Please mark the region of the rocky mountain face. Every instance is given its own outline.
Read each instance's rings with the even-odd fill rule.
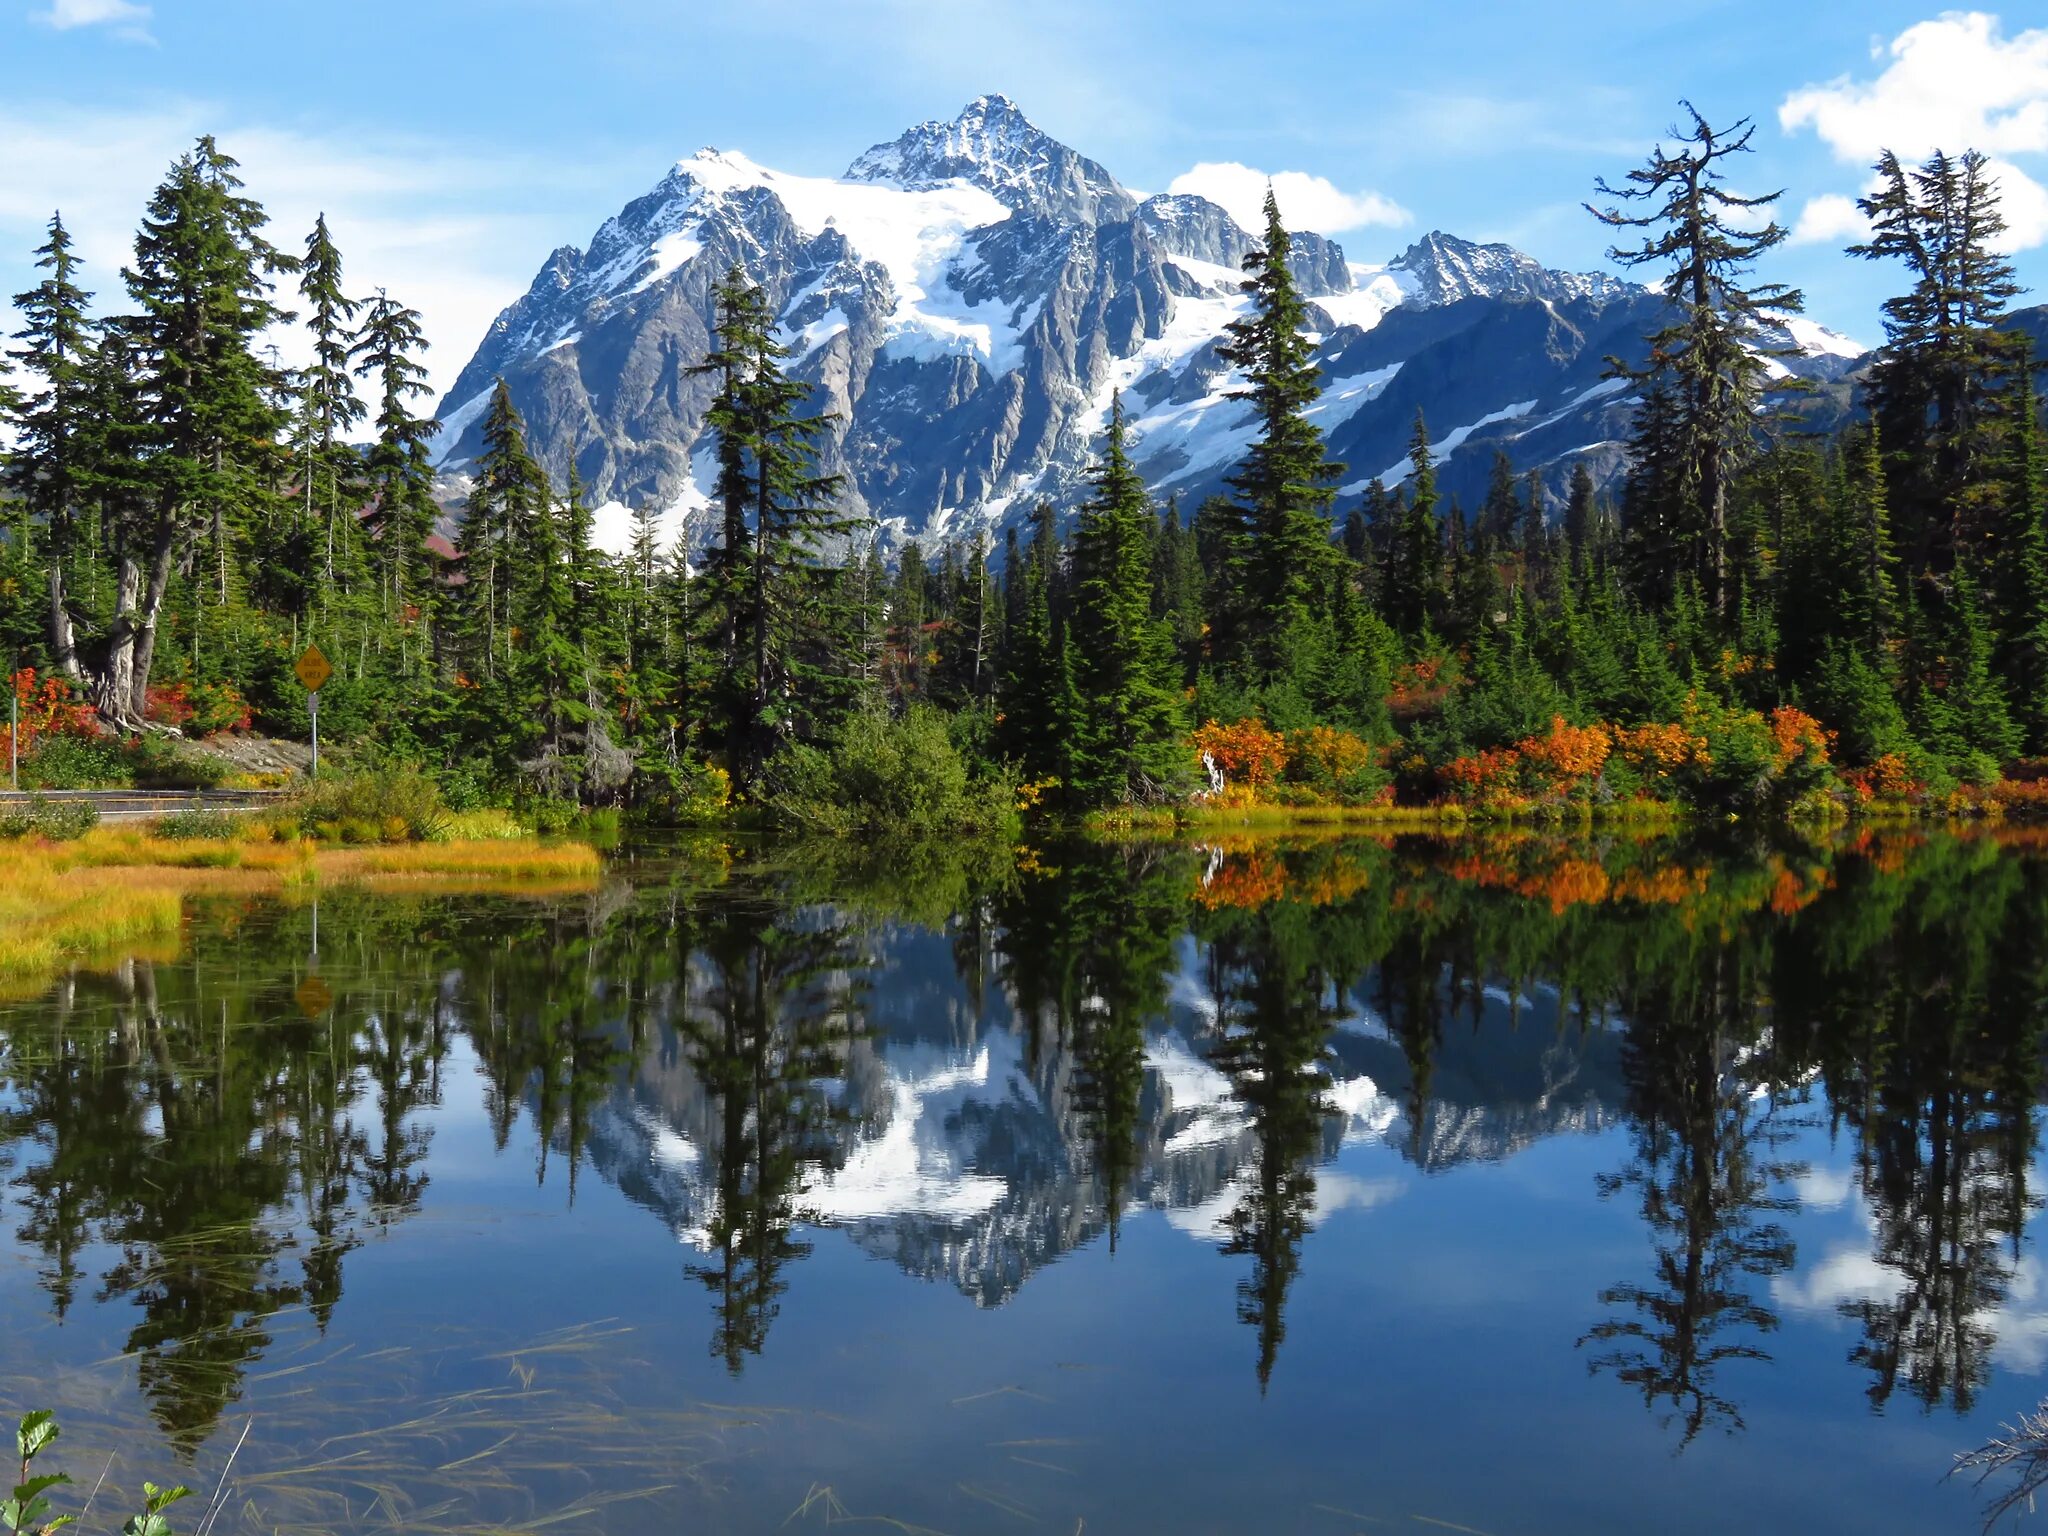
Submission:
[[[494,379],[506,378],[537,454],[559,481],[575,465],[599,510],[600,540],[619,546],[632,505],[660,508],[668,537],[706,531],[710,469],[702,422],[712,384],[692,371],[711,343],[714,286],[735,265],[766,291],[818,410],[833,419],[823,468],[845,476],[848,509],[874,517],[890,541],[957,538],[1017,520],[1039,499],[1072,505],[1117,391],[1133,421],[1136,460],[1157,493],[1192,500],[1220,489],[1252,433],[1216,346],[1245,306],[1237,266],[1254,241],[1220,206],[1194,195],[1135,197],[1108,170],[1041,132],[1006,98],[991,95],[859,155],[839,179],[790,176],[731,152],[701,150],[599,228],[588,245],[550,253],[528,292],[499,317],[442,405],[441,466],[458,489]],[[1616,473],[1633,401],[1605,372],[1607,356],[1636,357],[1662,306],[1649,292],[1610,276],[1551,271],[1521,252],[1432,231],[1383,266],[1354,263],[1334,240],[1302,232],[1291,264],[1313,305],[1325,391],[1315,411],[1354,496],[1375,476],[1396,482],[1418,409],[1439,441],[1447,490],[1475,500],[1497,447],[1560,491],[1582,459],[1604,480]],[[1809,325],[1791,335],[1808,357],[1792,366],[1823,379],[1839,376],[1858,349]]]

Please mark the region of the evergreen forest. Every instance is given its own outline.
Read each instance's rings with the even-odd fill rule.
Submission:
[[[176,739],[237,731],[300,739],[310,721],[293,663],[313,643],[333,662],[320,728],[349,762],[419,767],[454,806],[612,807],[658,822],[745,812],[828,832],[954,831],[1035,814],[1181,817],[1196,814],[1819,817],[1887,812],[2002,815],[2048,802],[2048,437],[2027,338],[2006,323],[2017,294],[1994,177],[1976,152],[1877,162],[1858,257],[1895,276],[1881,346],[1836,429],[1772,345],[1803,295],[1770,279],[1775,197],[1738,194],[1750,125],[1715,126],[1691,111],[1672,137],[1588,204],[1615,238],[1611,257],[1671,300],[1640,366],[1611,365],[1637,405],[1624,478],[1603,488],[1582,462],[1563,496],[1502,454],[1479,506],[1439,494],[1428,421],[1416,420],[1407,478],[1350,496],[1308,411],[1320,387],[1278,204],[1243,267],[1249,306],[1224,348],[1257,431],[1221,497],[1159,502],[1134,469],[1121,401],[1110,405],[1086,496],[989,537],[890,548],[817,465],[821,418],[754,279],[735,268],[718,288],[714,346],[695,362],[717,478],[707,528],[664,548],[657,507],[637,508],[625,553],[597,550],[585,488],[542,472],[502,382],[461,487],[436,472],[420,316],[396,296],[355,291],[324,219],[301,239],[275,231],[226,150],[204,137],[175,163],[145,208],[124,270],[86,271],[60,214],[37,254],[41,281],[14,299],[0,529],[0,666],[12,657],[23,784],[56,787],[218,776]],[[304,329],[304,366],[281,366],[272,345],[282,325]]]

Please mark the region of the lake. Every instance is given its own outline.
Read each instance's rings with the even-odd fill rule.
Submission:
[[[181,947],[0,1004],[1,1366],[10,1409],[57,1408],[66,1467],[90,1485],[115,1452],[103,1509],[150,1477],[212,1488],[239,1439],[225,1529],[775,1532],[869,1518],[894,1531],[1514,1533],[1978,1530],[1987,1492],[1943,1473],[2048,1391],[2048,1271],[2041,1262],[2043,1037],[2048,1020],[2048,839],[1890,832],[1775,845],[1524,836],[848,852],[699,843],[620,849],[595,894],[566,899],[325,894],[197,903]]]

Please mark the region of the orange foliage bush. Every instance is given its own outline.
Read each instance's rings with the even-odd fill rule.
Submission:
[[[1516,748],[1525,764],[1561,787],[1597,776],[1604,766],[1613,746],[1612,732],[1604,725],[1573,727],[1559,715],[1553,719],[1548,735],[1529,737],[1518,743]]]
[[[1772,711],[1770,723],[1776,755],[1776,764],[1780,772],[1802,760],[1824,765],[1828,761],[1835,734],[1827,731],[1813,717],[1794,707],[1782,706]]]
[[[1653,723],[1614,732],[1614,749],[1628,764],[1646,777],[1663,778],[1686,764],[1709,758],[1706,739],[1677,724]]]
[[[0,722],[0,755],[6,754],[14,744],[24,757],[31,753],[37,738],[53,735],[93,735],[99,732],[95,708],[77,700],[68,681],[54,675],[40,680],[32,667],[13,674],[12,685],[19,722],[19,743],[10,742],[11,728]]]
[[[1845,776],[1851,790],[1860,802],[1913,798],[1924,792],[1926,785],[1914,777],[1903,755],[1889,752],[1867,766],[1853,771]]]
[[[1494,748],[1457,758],[1442,769],[1441,776],[1456,798],[1486,809],[1514,809],[1526,804],[1526,798],[1520,793],[1521,755],[1515,748]]]
[[[1209,720],[1192,734],[1191,745],[1198,756],[1206,754],[1225,775],[1226,780],[1257,788],[1276,782],[1288,762],[1287,740],[1254,718],[1225,726]]]

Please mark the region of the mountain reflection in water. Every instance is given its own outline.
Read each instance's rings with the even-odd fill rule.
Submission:
[[[1295,1298],[1313,1276],[1338,1295],[1359,1243],[1381,1223],[1426,1267],[1452,1241],[1493,1269],[1599,1266],[1568,1302],[1467,1311],[1463,1325],[1541,1339],[1545,1379],[1490,1383],[1529,1411],[1575,1377],[1573,1416],[1615,1434],[1625,1403],[1665,1451],[1741,1443],[1752,1412],[1785,1402],[1880,1439],[1870,1407],[1940,1413],[1949,1450],[2033,1401],[2048,1352],[2048,1284],[2029,1234],[2048,989],[2048,864],[2025,836],[1901,836],[1714,853],[1661,842],[1421,841],[1064,848],[964,867],[943,856],[867,869],[827,854],[696,857],[640,850],[594,898],[544,903],[329,893],[314,905],[214,904],[196,913],[185,958],[72,977],[35,1002],[1,1009],[0,1140],[22,1283],[8,1285],[10,1373],[58,1389],[33,1312],[86,1330],[130,1382],[91,1399],[110,1428],[139,1400],[172,1450],[199,1455],[239,1404],[264,1412],[280,1337],[351,1335],[357,1266],[406,1253],[428,1285],[466,1285],[528,1240],[485,1225],[461,1253],[434,1237],[438,1212],[526,1211],[510,1172],[576,1223],[599,1269],[658,1223],[679,1258],[628,1290],[708,1346],[719,1373],[792,1372],[777,1330],[828,1303],[799,1283],[812,1265],[867,1293],[835,1255],[861,1254],[1007,1315],[1060,1260],[1116,1249],[1144,1221],[1172,1240],[1097,1278],[1104,1315],[1142,1314],[1140,1285],[1229,1266],[1248,1414],[1294,1372],[1315,1392],[1346,1366],[1301,1329]],[[912,1295],[889,1301],[896,1329],[957,1328]],[[406,1325],[379,1283],[360,1321],[402,1344]],[[1946,1467],[1915,1434],[1914,1498]],[[488,1139],[481,1159],[442,1144],[472,1122]],[[1404,1264],[1399,1242],[1374,1257],[1373,1287]],[[1454,1288],[1413,1306],[1413,1326],[1454,1305]],[[1115,1502],[1102,1475],[1076,1493]],[[1933,1507],[1968,1516],[1953,1488]]]

